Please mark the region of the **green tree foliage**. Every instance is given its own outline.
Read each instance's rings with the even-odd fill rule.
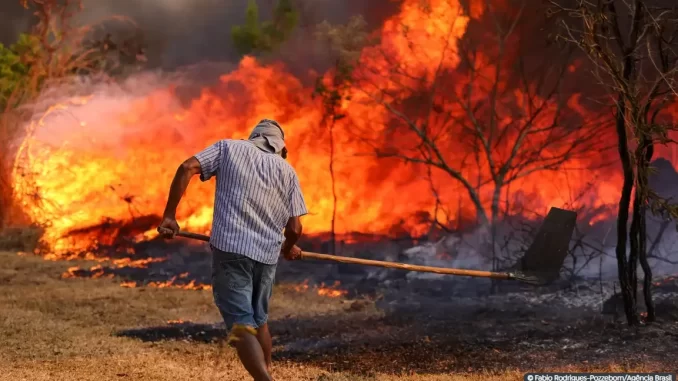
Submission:
[[[23,91],[27,83],[31,65],[29,60],[25,58],[35,56],[38,48],[38,43],[35,38],[27,34],[22,34],[16,43],[8,47],[0,43],[0,109],[4,110],[8,106],[14,107],[20,103],[24,97]]]
[[[250,0],[246,12],[246,20],[244,25],[234,26],[231,33],[233,41],[238,52],[244,55],[259,52],[269,52],[273,50],[289,38],[299,22],[299,13],[294,8],[290,0],[279,0],[273,11],[272,21],[259,22],[259,9],[255,0]]]

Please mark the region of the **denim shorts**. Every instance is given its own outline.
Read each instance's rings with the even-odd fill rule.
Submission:
[[[271,296],[275,277],[276,265],[263,264],[240,254],[225,252],[212,247],[213,258],[212,269],[212,281],[214,301],[222,316],[228,330],[233,331],[234,326],[245,329],[251,332],[265,324],[268,318],[269,300]]]

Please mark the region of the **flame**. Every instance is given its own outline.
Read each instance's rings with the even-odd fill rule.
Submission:
[[[325,296],[335,298],[344,296],[349,292],[346,290],[337,289],[340,285],[340,281],[335,281],[333,285],[328,287],[325,286],[323,282],[317,290],[317,294],[320,296]]]
[[[305,279],[301,284],[293,286],[293,289],[298,292],[304,292],[308,290],[309,288],[309,279]]]
[[[88,271],[90,278],[105,278],[112,279],[115,275],[111,273],[106,273],[106,269],[100,265],[96,265],[91,267]],[[67,269],[67,271],[60,276],[65,279],[70,278],[76,278],[81,277],[80,273],[84,271],[78,266],[74,266]]]
[[[302,283],[295,285],[290,286],[294,291],[302,293],[306,292],[310,289],[314,290],[317,295],[322,296],[333,298],[343,297],[348,294],[348,291],[340,289],[341,284],[339,281],[335,281],[331,286],[327,286],[323,283],[316,285],[312,287],[309,286],[309,279],[305,279]]]
[[[146,286],[157,288],[173,288],[189,290],[211,290],[212,286],[210,285],[197,283],[195,280],[191,280],[188,284],[175,284],[177,277],[173,277],[169,280],[164,282],[149,282]],[[137,288],[143,285],[135,281],[125,281],[120,284],[121,287],[130,288]]]
[[[120,268],[126,267],[133,268],[146,268],[148,264],[153,263],[163,262],[167,260],[167,258],[151,258],[136,260],[132,260],[129,258],[122,258],[120,259],[116,259],[111,262],[115,267]]]
[[[177,276],[176,276],[165,282],[148,282],[147,286],[158,288],[177,288],[189,290],[212,290],[212,286],[207,284],[202,284],[198,283],[194,280],[192,280],[187,284],[176,284]]]
[[[99,264],[92,266],[87,270],[83,269],[79,266],[73,266],[68,268],[60,277],[64,279],[73,278],[104,278],[111,279],[115,277],[114,269],[137,268],[147,268],[149,264],[154,263],[163,262],[168,258],[151,258],[135,260],[128,258],[120,258],[122,259],[111,260],[109,265],[106,266]],[[157,288],[174,288],[190,290],[212,290],[212,285],[200,283],[193,279],[186,283],[186,280],[190,277],[190,273],[184,272],[171,278],[166,281],[152,281],[145,284],[146,286]],[[125,280],[120,283],[120,286],[126,288],[135,288],[145,286],[141,283],[133,280]]]
[[[49,248],[46,259],[70,259],[77,250],[80,258],[102,260],[95,252],[99,246],[113,244],[115,239],[124,234],[131,243],[155,238],[153,223],[140,224],[132,232],[123,229],[143,217],[162,213],[171,179],[179,163],[220,138],[246,139],[251,127],[264,117],[278,119],[286,129],[291,163],[297,170],[310,213],[304,220],[306,234],[329,232],[333,207],[326,130],[321,129],[322,107],[302,81],[286,71],[282,64],[261,65],[254,57],[244,57],[236,70],[221,76],[219,84],[205,89],[187,105],[181,105],[175,85],[168,85],[149,92],[101,94],[77,97],[54,105],[28,126],[28,133],[19,150],[13,172],[14,191],[29,218],[46,225],[43,239]],[[427,227],[418,218],[420,211],[431,215],[437,211],[429,184],[420,167],[359,155],[365,151],[351,131],[364,131],[368,138],[387,140],[408,147],[412,145],[409,137],[394,135],[385,129],[392,117],[384,107],[377,107],[369,89],[390,90],[390,100],[404,100],[413,95],[412,86],[430,86],[439,67],[455,69],[461,62],[456,46],[473,18],[480,18],[485,12],[481,1],[471,1],[469,15],[457,0],[433,0],[423,7],[420,0],[403,0],[400,11],[382,24],[379,45],[365,48],[360,55],[361,78],[341,110],[349,116],[338,122],[336,131],[337,211],[337,232],[347,234],[352,232],[383,233],[392,231],[393,225],[406,225],[412,234],[422,234]],[[562,171],[547,171],[525,176],[511,184],[509,197],[515,205],[529,205],[530,210],[545,213],[549,207],[569,205],[573,195],[592,188],[580,202],[600,212],[591,223],[607,218],[614,209],[621,180],[619,171]],[[177,212],[181,229],[209,234],[215,185],[193,182]],[[434,182],[442,185],[439,192],[450,216],[469,217],[475,213],[465,191],[443,174],[437,173]],[[522,92],[499,84],[519,114],[538,104],[546,110],[538,123],[548,123],[559,107],[549,100],[528,100]],[[452,162],[469,153],[469,148],[451,133],[441,143]],[[481,75],[491,74],[495,67],[490,56],[479,51],[475,70]],[[450,88],[450,95],[459,98],[471,83],[469,78],[455,78],[456,88]],[[576,96],[569,100],[568,107],[585,118],[587,112]],[[473,180],[486,176],[479,166],[464,169],[462,174]],[[487,83],[476,83],[476,98],[487,97]],[[144,266],[151,262],[121,260],[119,266]],[[458,118],[464,114],[450,102],[445,111]],[[152,287],[176,287],[173,280],[148,284]],[[508,110],[501,110],[505,116],[497,122],[506,125],[513,122]],[[590,163],[581,160],[568,163],[570,167],[588,168]],[[395,65],[407,75],[389,76]],[[482,192],[483,203],[489,208],[489,190]],[[433,117],[431,124],[442,130],[445,124]],[[339,295],[322,287],[317,292],[329,296]],[[89,227],[106,226],[106,234]],[[208,289],[207,285],[193,284],[189,287]],[[534,136],[532,144],[544,137]],[[503,155],[508,147],[498,147]],[[424,78],[417,83],[410,78]]]

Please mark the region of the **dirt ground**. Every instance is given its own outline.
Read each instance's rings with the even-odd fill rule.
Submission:
[[[408,313],[390,311],[372,300],[359,301],[318,296],[313,292],[298,292],[286,285],[277,285],[272,303],[271,327],[275,346],[274,376],[279,380],[521,380],[525,371],[667,371],[677,369],[675,325],[664,325],[638,332],[601,321],[582,319],[575,326],[557,324],[558,316],[545,320],[536,312],[512,321],[499,319],[500,311],[487,310],[465,323],[455,322],[456,315],[443,309],[434,315],[428,310],[414,309]],[[120,279],[61,279],[61,274],[75,263],[45,261],[39,257],[0,252],[0,377],[4,380],[246,380],[246,374],[231,349],[223,345],[224,332],[219,323],[220,318],[212,303],[212,292],[152,287],[120,288]],[[516,338],[500,328],[512,324]],[[594,343],[580,344],[579,337],[595,338]]]

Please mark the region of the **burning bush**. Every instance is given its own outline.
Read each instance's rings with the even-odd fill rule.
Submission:
[[[27,131],[25,126],[33,117],[36,109],[33,103],[43,90],[71,81],[83,75],[104,76],[108,74],[118,73],[121,66],[135,64],[143,59],[141,48],[129,50],[130,40],[124,40],[120,48],[115,49],[109,35],[102,41],[97,41],[98,37],[91,26],[75,27],[72,20],[82,8],[81,0],[69,0],[62,2],[53,0],[45,1],[22,0],[22,5],[33,10],[37,21],[31,33],[20,35],[18,42],[8,48],[0,45],[0,72],[2,76],[0,83],[0,107],[3,111],[0,121],[0,220],[0,227],[9,222],[16,224],[19,216],[9,214],[17,209],[13,203],[14,184],[10,174],[17,171],[15,156],[20,148],[18,143],[24,138]],[[28,196],[35,198],[40,196],[36,193]],[[33,221],[42,225],[47,221]],[[126,21],[116,17],[117,21]],[[117,54],[111,55],[114,50]]]

